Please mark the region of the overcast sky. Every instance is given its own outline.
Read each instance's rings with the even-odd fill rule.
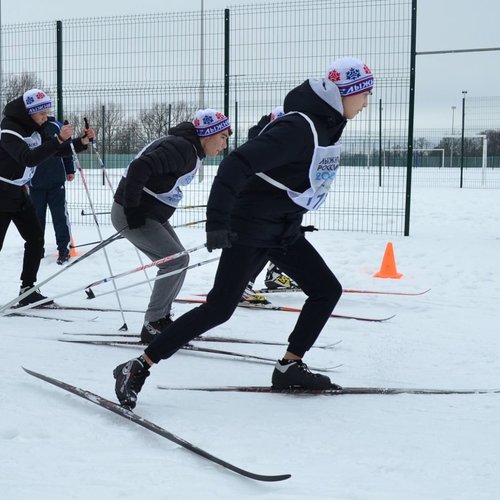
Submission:
[[[417,56],[416,109],[416,128],[452,127],[452,106],[456,106],[455,117],[455,127],[459,126],[463,89],[468,91],[467,97],[486,96],[500,96],[500,51],[463,54],[423,55]],[[500,0],[418,0],[417,52],[428,51],[470,49],[500,47]],[[201,0],[88,0],[82,2],[73,2],[65,0],[0,0],[2,25],[72,18],[111,16],[187,10],[200,10]],[[204,10],[211,10],[231,6],[264,3],[260,0],[204,0]]]

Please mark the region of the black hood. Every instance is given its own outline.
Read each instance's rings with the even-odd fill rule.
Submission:
[[[296,111],[304,112],[308,115],[312,115],[325,123],[328,129],[338,129],[340,123],[343,129],[347,121],[340,112],[332,107],[315,93],[311,87],[308,80],[307,80],[300,85],[289,92],[284,99],[284,109],[285,113]]]
[[[41,127],[38,126],[31,117],[26,110],[24,103],[23,97],[21,96],[7,103],[4,109],[4,116],[8,119],[12,120],[18,123],[30,134],[36,131],[39,131]]]
[[[200,138],[197,134],[196,130],[194,126],[191,122],[183,122],[169,129],[168,134],[173,135],[185,138],[195,146],[197,152],[197,156],[201,159],[204,159],[206,155],[204,150],[201,144]]]

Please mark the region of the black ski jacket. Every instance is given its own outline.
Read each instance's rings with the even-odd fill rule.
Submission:
[[[169,130],[169,135],[158,139],[149,144],[129,165],[126,176],[121,179],[114,198],[116,202],[124,207],[141,207],[147,217],[151,218],[163,223],[169,219],[175,211],[174,207],[168,206],[143,190],[144,186],[155,193],[166,193],[173,188],[178,178],[188,173],[194,169],[198,159],[202,160],[205,156],[200,140],[192,123],[184,122]]]
[[[4,117],[1,122],[0,127],[2,132],[0,138],[0,176],[10,180],[21,179],[26,167],[34,167],[45,160],[54,155],[59,156],[67,156],[72,154],[71,147],[68,140],[61,145],[55,137],[45,137],[41,128],[34,122],[25,109],[24,102],[22,96],[8,103],[4,110]],[[0,212],[15,212],[25,209],[30,203],[28,192],[25,186],[19,186],[8,183],[0,179]],[[40,134],[42,143],[31,150],[27,142],[34,134]],[[74,139],[73,144],[77,153],[86,150],[86,146],[82,144],[81,139]],[[8,130],[17,133],[19,136],[4,132]]]
[[[277,188],[254,174],[262,172],[293,190],[301,192],[309,188],[309,169],[314,149],[314,140],[309,123],[299,114],[290,114],[276,119],[257,137],[240,146],[221,162],[209,196],[206,227],[207,231],[230,229],[238,234],[237,242],[245,245],[264,248],[284,248],[294,242],[300,235],[300,227],[305,209],[292,201],[284,190]],[[314,123],[318,136],[318,145],[323,146],[333,145],[339,140],[346,123],[342,115],[314,93],[307,80],[286,96],[284,103],[284,112],[299,111],[307,115]]]

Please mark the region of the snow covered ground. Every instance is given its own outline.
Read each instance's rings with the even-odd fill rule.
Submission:
[[[271,474],[292,473],[292,479],[279,483],[260,483],[235,475],[113,414],[22,372],[21,365],[114,399],[112,368],[141,352],[137,349],[59,343],[65,332],[116,332],[124,321],[120,314],[45,310],[39,314],[74,320],[70,322],[1,316],[0,413],[0,497],[5,500],[224,499],[460,500],[498,499],[500,484],[500,394],[473,395],[311,396],[160,391],[157,384],[180,386],[250,384],[269,385],[272,366],[182,352],[155,367],[139,398],[137,413],[216,455],[254,472]],[[322,232],[309,234],[345,287],[394,291],[432,290],[418,297],[344,294],[337,309],[338,313],[381,316],[397,314],[391,321],[378,324],[331,318],[318,343],[343,342],[332,350],[312,349],[306,360],[312,365],[344,365],[330,374],[339,385],[394,386],[463,389],[500,389],[500,199],[498,190],[415,189],[413,194],[411,237],[391,237],[402,280],[384,280],[371,277],[379,268],[388,237],[381,235]],[[295,313],[238,309],[231,320],[211,333],[284,342],[296,319]],[[43,287],[42,292],[52,297],[109,275],[103,255],[95,255],[77,264]],[[0,256],[2,278],[1,303],[5,303],[18,293],[23,241],[12,226]],[[138,266],[137,255],[125,240],[107,247],[114,274]],[[209,290],[216,264],[210,264],[190,271],[180,298]],[[275,358],[283,353],[279,346],[200,344]],[[145,308],[150,289],[144,284],[121,293],[123,307]],[[83,291],[58,299],[59,304],[117,306],[113,294],[87,301]],[[58,271],[52,233],[48,227],[46,253],[39,275],[40,281]],[[204,242],[203,229],[186,229],[178,231],[187,248]],[[73,227],[76,244],[97,239],[95,227]],[[300,306],[303,298],[300,294],[270,295],[274,304]],[[142,314],[124,313],[130,332],[139,331]],[[210,256],[201,250],[192,255],[191,263]],[[121,286],[139,279],[134,275],[118,281]],[[193,306],[175,305],[176,316]],[[104,237],[113,234],[112,226],[103,226]],[[96,293],[112,289],[109,285],[94,288]]]

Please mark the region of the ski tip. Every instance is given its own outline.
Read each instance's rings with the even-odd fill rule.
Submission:
[[[28,374],[35,377],[40,378],[40,374],[23,366],[20,367]]]
[[[283,475],[268,476],[256,477],[253,479],[259,479],[264,481],[268,481],[275,482],[286,480],[291,478],[291,474],[281,474]]]

